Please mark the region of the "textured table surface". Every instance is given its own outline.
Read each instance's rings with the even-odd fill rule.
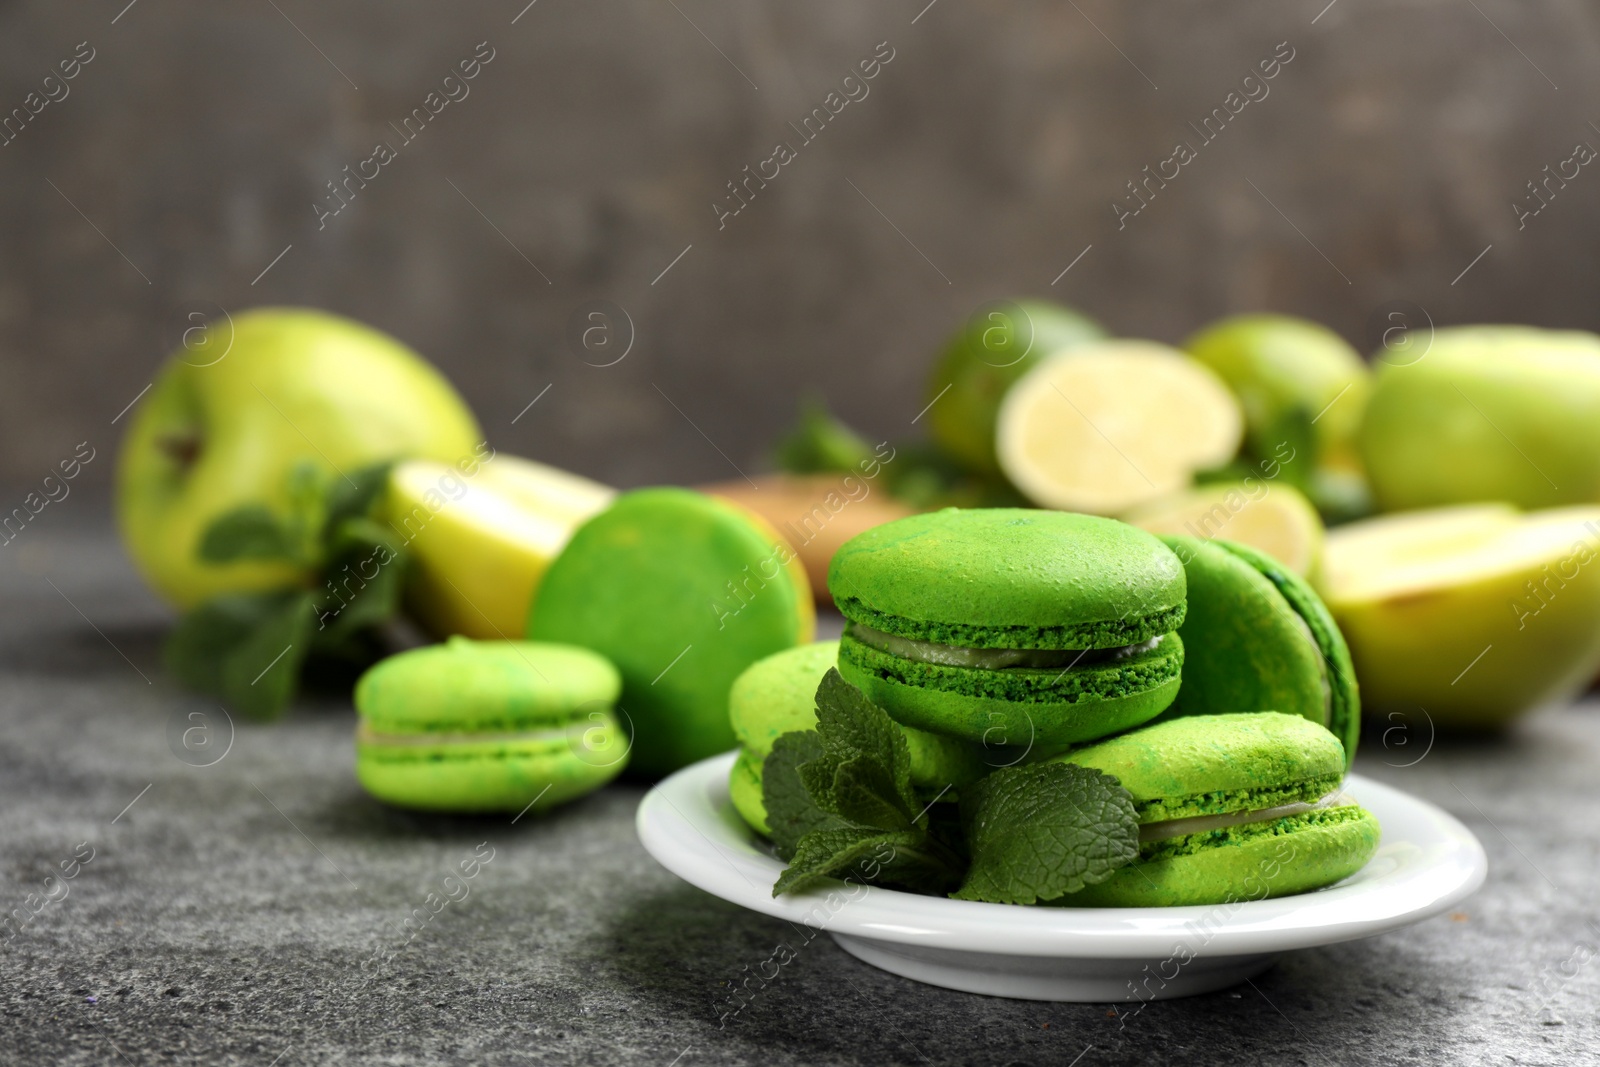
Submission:
[[[983,998],[919,985],[866,967],[823,939],[811,943],[734,1019],[719,1029],[732,987],[795,932],[783,923],[742,911],[681,883],[650,860],[633,833],[639,786],[617,786],[542,819],[441,819],[397,814],[365,798],[352,776],[352,710],[341,700],[306,701],[277,726],[238,724],[226,756],[204,768],[177,759],[167,735],[208,713],[220,741],[228,729],[213,703],[179,692],[161,672],[158,646],[169,617],[132,575],[94,501],[86,498],[0,551],[0,908],[32,917],[0,951],[0,1063],[349,1063],[833,1064],[1388,1063],[1556,1064],[1600,1061],[1600,946],[1599,705],[1545,712],[1497,743],[1429,742],[1422,722],[1387,736],[1371,725],[1357,768],[1442,805],[1478,833],[1491,858],[1488,884],[1457,912],[1381,938],[1290,954],[1251,987],[1151,1006],[1129,1020],[1107,1005],[1056,1005]],[[493,853],[474,879],[414,935],[400,925],[462,860]],[[49,878],[88,844],[94,856],[33,915]]]

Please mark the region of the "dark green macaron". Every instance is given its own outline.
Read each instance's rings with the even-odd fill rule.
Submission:
[[[810,641],[814,632],[814,602],[805,574],[792,548],[762,519],[726,500],[678,488],[654,488],[627,492],[577,530],[542,578],[526,629],[529,638],[575,644],[600,653],[616,665],[624,681],[621,703],[634,738],[630,770],[656,777],[729,749],[734,743],[727,706],[730,684],[747,666],[777,651]]]
[[[1345,769],[1344,750],[1329,731],[1300,717],[1272,711],[1170,719],[1056,757],[1115,776],[1133,797],[1141,836],[1140,858],[1105,881],[1055,902],[1063,906],[1114,907],[1181,906],[1267,898],[1304,892],[1337,882],[1359,870],[1374,854],[1381,834],[1376,819],[1340,792]]]
[[[1360,705],[1355,675],[1346,643],[1326,606],[1303,579],[1260,551],[1234,542],[1174,536],[1163,538],[1183,562],[1187,576],[1188,614],[1179,632],[1185,647],[1182,686],[1166,717],[1260,710],[1273,710],[1302,717],[1327,728],[1344,746],[1346,768],[1353,759],[1359,735]]]
[[[1130,525],[1100,517],[1044,510],[951,508],[883,524],[842,545],[830,566],[829,590],[848,623],[840,645],[840,673],[903,724],[984,743],[1047,745],[1091,740],[1139,725],[1165,710],[1178,690],[1184,648],[1176,632],[1185,614],[1185,574],[1177,557],[1155,537]]]
[[[825,673],[836,665],[839,642],[827,640],[776,653],[750,666],[733,682],[728,699],[731,725],[741,748],[728,781],[733,805],[748,824],[764,835],[769,832],[763,795],[763,765],[778,737],[787,732],[813,730],[817,728],[816,693]],[[912,785],[925,800],[955,801],[959,787],[978,778],[994,768],[985,762],[983,749],[956,738],[901,726],[909,746]],[[997,766],[1001,755],[994,756]]]
[[[358,779],[372,796],[396,806],[425,810],[469,813],[541,811],[598,788],[621,772],[628,758],[628,740],[612,712],[623,682],[609,661],[583,648],[549,643],[471,640],[457,636],[446,642],[394,655],[371,667],[358,681],[353,698],[361,720],[356,737]]]

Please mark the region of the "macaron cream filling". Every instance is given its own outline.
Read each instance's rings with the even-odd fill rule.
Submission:
[[[1141,642],[1109,648],[1091,649],[1049,649],[973,648],[910,638],[885,632],[855,621],[849,621],[845,633],[853,639],[887,654],[914,661],[944,666],[1000,671],[1007,668],[1060,669],[1111,662],[1154,650],[1166,635],[1157,635]]]
[[[567,725],[520,731],[490,732],[439,731],[412,733],[385,733],[375,730],[365,721],[357,727],[356,740],[358,744],[385,746],[431,746],[461,744],[486,744],[533,743],[561,740],[585,729],[587,725],[580,720]]]
[[[1337,788],[1312,801],[1295,801],[1258,809],[1194,816],[1144,823],[1139,826],[1140,844],[1144,845],[1185,836],[1297,816],[1353,802],[1344,796],[1342,788]]]

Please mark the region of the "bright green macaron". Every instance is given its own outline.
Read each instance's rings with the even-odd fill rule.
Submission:
[[[774,654],[750,666],[735,681],[729,694],[729,718],[740,747],[729,781],[731,802],[748,824],[764,835],[769,832],[763,795],[763,765],[778,737],[787,732],[813,730],[817,728],[816,693],[824,675],[836,665],[839,642],[831,641],[805,645]],[[985,763],[982,748],[956,738],[903,727],[910,753],[912,785],[925,800],[957,800],[959,787],[978,778],[994,768]]]
[[[360,719],[356,740],[358,779],[372,796],[398,807],[468,813],[540,811],[588,793],[616,776],[628,760],[627,740],[612,711],[622,684],[616,669],[602,657],[582,648],[549,643],[471,640],[455,636],[447,642],[398,654],[376,664],[358,679],[354,699]]]
[[[1340,793],[1345,767],[1342,747],[1329,731],[1300,717],[1271,711],[1171,719],[1075,750],[1057,759],[1097,769],[1116,777],[1132,796],[1140,826],[1140,858],[1102,882],[1056,902],[1063,906],[1128,907],[1198,905],[1282,896],[1324,887],[1355,873],[1373,856],[1381,836],[1376,818]]]
[[[809,583],[794,551],[767,523],[730,502],[684,489],[662,488],[628,492],[580,527],[544,575],[531,610],[527,634],[532,639],[570,643],[597,651],[615,664],[623,677],[622,714],[634,737],[630,768],[655,777],[731,748],[735,740],[728,713],[729,688],[750,663],[813,638],[815,615]]]
[[[1354,756],[1359,735],[1360,705],[1355,674],[1346,643],[1327,608],[1305,581],[1268,555],[1234,542],[1175,536],[1163,539],[1183,562],[1187,576],[1188,614],[1179,632],[1185,647],[1182,686],[1166,717],[1258,710],[1273,710],[1302,717],[1327,728],[1343,744],[1347,769]]]
[[[1175,632],[1185,617],[1185,574],[1179,559],[1153,535],[1113,519],[1044,510],[952,508],[882,524],[840,547],[830,567],[829,589],[848,624],[840,644],[839,671],[902,724],[989,744],[1054,744],[1091,740],[1139,725],[1165,710],[1178,690],[1184,646]]]

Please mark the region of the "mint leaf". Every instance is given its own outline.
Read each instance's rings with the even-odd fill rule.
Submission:
[[[821,681],[816,695],[819,730],[828,750],[843,759],[859,754],[873,760],[889,774],[889,787],[910,805],[916,805],[910,779],[910,754],[904,734],[884,710],[872,703],[861,691],[844,680],[836,669],[831,668]]]
[[[883,885],[942,895],[960,883],[959,867],[952,862],[953,855],[921,831],[880,832],[858,827],[815,831],[802,838],[791,863],[774,886],[774,895],[811,888],[825,878],[837,878],[849,883]]]
[[[207,562],[222,564],[246,560],[280,560],[298,563],[295,538],[289,529],[266,506],[248,503],[217,516],[204,532],[198,550],[199,558]]]
[[[830,414],[824,402],[817,396],[802,402],[799,423],[775,447],[775,459],[780,470],[797,473],[838,472],[856,473],[874,460],[874,450],[859,434]]]
[[[867,828],[852,827],[812,831],[800,840],[793,859],[774,886],[773,895],[807,888],[826,878],[850,875],[853,868],[872,858],[886,838],[894,836]],[[864,881],[864,877],[858,876],[853,880]]]
[[[324,587],[317,592],[318,645],[331,648],[346,643],[356,632],[385,623],[400,611],[407,558],[397,539],[387,529],[366,518],[343,519],[330,535]]]
[[[1061,897],[1107,879],[1115,870],[1137,859],[1139,846],[1138,826],[1131,796],[1115,777],[1070,763],[1050,762],[1001,769],[963,790],[961,804],[972,860],[955,898],[999,903],[1032,904]]]
[[[333,531],[342,523],[348,520],[368,517],[386,489],[393,461],[385,461],[354,470],[334,480],[328,489],[325,522],[327,530]]]
[[[293,592],[279,597],[277,601],[224,658],[221,667],[221,686],[223,699],[253,718],[274,719],[281,715],[297,689],[301,666],[310,650],[310,638],[313,626],[312,595],[307,592]]]
[[[856,881],[941,893],[960,883],[964,860],[931,826],[924,807],[916,799],[909,778],[910,757],[904,734],[885,712],[830,669],[817,690],[818,729],[781,735],[763,766],[763,791],[772,838],[790,863],[773,888],[775,895],[813,885],[822,878],[847,876]]]
[[[187,686],[219,696],[246,714],[259,718],[277,718],[293,697],[310,656],[316,665],[341,668],[364,665],[384,654],[382,626],[400,611],[406,558],[395,534],[369,517],[387,484],[388,464],[377,464],[334,477],[309,460],[292,467],[286,478],[287,518],[281,518],[261,504],[248,504],[221,515],[204,533],[198,553],[206,561],[220,563],[251,559],[279,559],[296,564],[310,589],[297,587],[261,593],[219,596],[197,607],[182,619],[167,642],[166,657],[169,669]]]
[[[817,805],[800,776],[800,767],[808,762],[820,759],[824,754],[822,741],[816,731],[797,731],[779,735],[763,764],[763,798],[770,834],[780,854],[787,858],[793,856],[801,838],[816,830],[844,828],[848,823]]]
[[[292,697],[303,661],[308,650],[312,623],[311,594],[299,591],[215,597],[184,617],[166,642],[165,658],[168,669],[188,687],[223,698],[228,704],[256,718],[277,718]]]
[[[244,641],[278,604],[281,593],[227,595],[216,597],[195,608],[182,618],[165,643],[164,658],[167,669],[189,688],[221,696],[223,691],[223,664],[228,655]]]
[[[834,809],[840,816],[854,823],[887,831],[911,830],[915,827],[915,817],[922,807],[908,809],[895,789],[892,779],[876,761],[865,756],[839,762],[834,769],[832,785]]]

